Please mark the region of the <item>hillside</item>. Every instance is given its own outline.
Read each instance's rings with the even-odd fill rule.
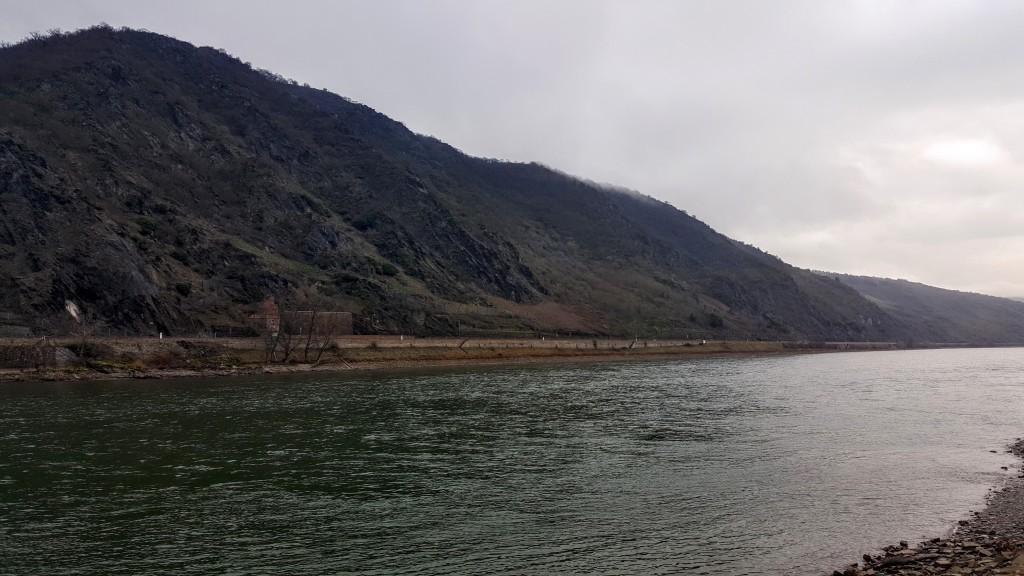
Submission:
[[[0,329],[14,333],[69,333],[83,328],[66,310],[71,306],[96,330],[122,334],[189,333],[213,330],[250,331],[252,307],[272,295],[289,306],[354,311],[356,332],[435,335],[552,332],[622,336],[840,340],[922,339],[917,318],[879,306],[843,283],[802,270],[720,234],[681,210],[637,193],[596,185],[535,164],[509,163],[471,157],[431,137],[419,135],[362,104],[258,70],[216,49],[195,47],[154,33],[104,27],[38,38],[0,49]]]
[[[914,326],[913,338],[920,342],[985,344],[1024,343],[1024,303],[1017,300],[936,288],[915,282],[829,273],[822,273],[853,287],[892,315]]]

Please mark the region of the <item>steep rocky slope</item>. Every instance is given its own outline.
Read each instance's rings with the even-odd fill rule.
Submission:
[[[82,329],[66,311],[69,304],[102,330],[117,333],[180,333],[213,329],[246,330],[250,308],[270,295],[297,306],[354,311],[357,331],[432,334],[553,331],[598,334],[786,339],[889,340],[915,335],[915,319],[885,310],[841,282],[794,268],[754,248],[733,241],[672,206],[635,193],[596,185],[535,164],[517,164],[474,158],[343,97],[286,81],[212,48],[200,48],[154,33],[98,27],[76,33],[40,37],[0,50],[0,323],[9,331],[58,332]]]

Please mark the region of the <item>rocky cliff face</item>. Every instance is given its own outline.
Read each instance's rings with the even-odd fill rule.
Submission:
[[[39,332],[73,330],[64,306],[72,301],[105,329],[133,333],[184,332],[246,326],[247,309],[271,294],[286,302],[355,312],[357,331],[432,334],[551,331],[628,335],[849,340],[896,339],[911,327],[843,284],[793,268],[768,255],[724,237],[681,210],[638,194],[594,185],[534,164],[514,164],[472,158],[432,138],[420,136],[365,106],[255,70],[224,53],[150,33],[99,27],[74,34],[35,39],[0,51],[0,325]]]
[[[289,86],[255,71],[216,50],[200,49],[158,35],[98,28],[74,35],[31,42],[1,51],[0,189],[6,290],[3,307],[15,321],[58,320],[66,300],[75,301],[112,327],[135,331],[178,331],[243,320],[243,307],[270,294],[288,298],[333,298],[340,305],[362,308],[376,303],[385,319],[393,315],[403,294],[463,301],[490,294],[515,302],[528,302],[544,292],[507,241],[470,233],[425,189],[417,176],[353,134],[345,123],[288,93]]]

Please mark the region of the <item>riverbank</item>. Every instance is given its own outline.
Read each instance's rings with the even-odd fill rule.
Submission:
[[[787,354],[859,350],[890,350],[902,347],[893,343],[823,343],[680,340],[575,339],[476,339],[353,336],[336,339],[321,351],[297,346],[287,362],[269,361],[265,340],[254,338],[188,339],[118,338],[94,339],[84,343],[73,340],[41,340],[5,341],[2,345],[21,365],[0,369],[0,381],[42,381],[100,380],[134,378],[171,378],[368,370],[383,370],[415,368],[659,360],[706,355],[762,354]],[[281,352],[277,349],[273,359],[281,359]]]
[[[911,576],[936,575],[1011,575],[1024,576],[1024,474],[1019,474],[990,495],[985,509],[974,513],[969,520],[961,520],[951,536],[944,538],[935,538],[912,547],[906,542],[886,547],[881,554],[865,554],[861,562],[833,572],[833,576],[863,576],[886,575]],[[1024,440],[1019,440],[1009,448],[1017,457],[1024,459]]]

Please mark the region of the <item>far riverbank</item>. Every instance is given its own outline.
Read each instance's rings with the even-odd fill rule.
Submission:
[[[894,343],[725,341],[612,339],[496,339],[418,338],[399,336],[353,336],[334,339],[327,347],[307,349],[300,341],[287,362],[282,362],[280,349],[268,354],[266,342],[259,338],[163,339],[147,338],[118,338],[41,340],[25,339],[0,341],[0,360],[6,360],[6,367],[0,367],[0,381],[102,380],[132,378],[175,378],[199,376],[226,376],[267,373],[333,372],[438,367],[656,360],[705,355],[734,354],[790,354],[841,351],[902,349],[902,345]]]

